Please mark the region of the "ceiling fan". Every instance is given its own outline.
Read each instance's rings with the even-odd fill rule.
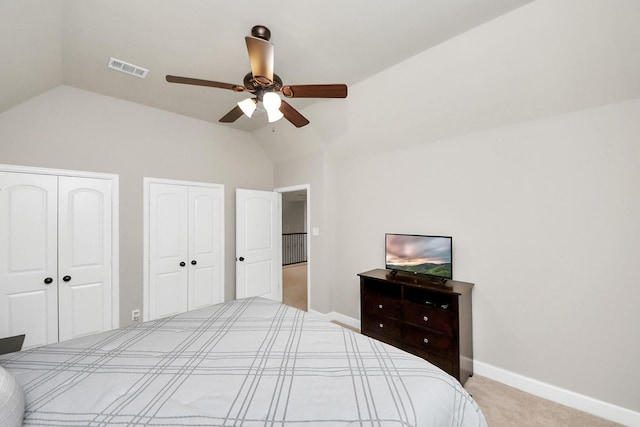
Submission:
[[[269,42],[271,35],[270,31],[266,26],[258,25],[252,28],[250,36],[245,37],[251,68],[251,72],[244,76],[243,85],[239,85],[179,76],[167,75],[166,80],[171,83],[177,83],[212,87],[231,90],[238,92],[250,92],[252,96],[242,101],[218,121],[225,123],[233,123],[244,114],[251,117],[258,103],[262,102],[267,113],[269,122],[275,122],[283,117],[297,127],[308,125],[309,121],[293,107],[288,103],[280,98],[279,93],[288,98],[347,98],[347,85],[341,84],[284,85],[279,76],[273,72],[274,64],[274,46]]]

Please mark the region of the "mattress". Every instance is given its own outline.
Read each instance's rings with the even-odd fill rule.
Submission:
[[[338,426],[487,426],[478,405],[455,379],[421,358],[288,306],[262,298],[246,298],[129,327],[2,356],[0,364],[13,374],[26,394],[25,426]]]

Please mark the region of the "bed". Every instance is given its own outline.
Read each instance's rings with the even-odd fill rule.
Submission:
[[[0,356],[0,365],[15,378],[25,394],[24,425],[29,426],[299,426],[487,426],[478,405],[454,378],[422,359],[294,308],[264,298],[246,298],[124,328],[42,347]]]

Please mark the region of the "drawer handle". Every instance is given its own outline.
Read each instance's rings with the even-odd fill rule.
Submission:
[[[427,322],[428,320],[428,316],[424,316],[423,318],[424,322]]]
[[[383,323],[380,323],[379,326],[381,328],[385,327],[384,326]]]
[[[428,338],[424,338],[423,341],[425,344],[428,344],[429,341]]]
[[[379,309],[382,309],[383,307],[383,305],[381,304],[379,304]]]

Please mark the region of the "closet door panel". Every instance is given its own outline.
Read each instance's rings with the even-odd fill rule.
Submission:
[[[112,184],[109,180],[60,176],[59,181],[59,219],[58,223],[59,291],[59,317],[60,341],[84,335],[96,333],[111,329],[111,299],[112,289],[111,268]]]
[[[58,313],[56,241],[57,201],[57,178],[53,176],[8,172],[0,172],[0,266],[0,337],[21,334],[26,334],[24,348],[38,346],[58,341],[57,317]]]
[[[187,310],[187,285],[189,265],[188,252],[188,205],[188,187],[175,185],[152,183],[149,189],[149,264],[149,276],[150,320],[179,313]]]
[[[69,286],[66,298],[69,300],[64,304],[66,312],[61,314],[60,318],[61,322],[60,327],[60,340],[63,340],[96,333],[111,329],[109,324],[106,320],[110,313],[110,306],[109,302],[105,297],[105,289],[107,286],[102,282],[96,282]],[[67,318],[68,326],[63,326],[63,318]]]
[[[160,318],[185,311],[184,305],[185,297],[184,293],[186,289],[184,282],[184,278],[185,272],[180,271],[176,272],[169,272],[156,275],[156,285],[152,296],[157,315],[155,318]]]
[[[201,187],[189,187],[189,265],[190,273],[188,299],[188,309],[191,310],[223,301],[223,280],[220,262],[223,242],[221,226],[222,210],[222,193],[219,188]]]

